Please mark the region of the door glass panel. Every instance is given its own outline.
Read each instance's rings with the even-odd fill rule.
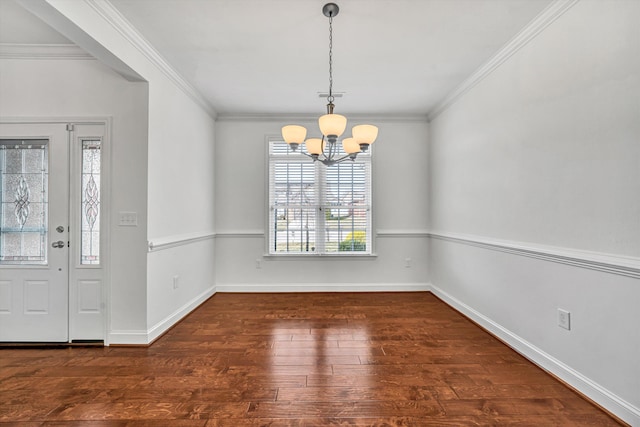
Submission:
[[[81,215],[82,219],[81,224],[81,246],[80,261],[82,265],[95,265],[100,263],[100,190],[101,140],[82,140],[82,179],[81,204],[82,210]]]
[[[48,140],[34,140],[0,139],[0,264],[17,264],[21,265],[46,264],[47,260],[48,188]]]

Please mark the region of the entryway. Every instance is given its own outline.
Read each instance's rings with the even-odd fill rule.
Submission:
[[[103,169],[103,156],[106,140],[106,123],[0,123],[0,342],[68,342],[76,340],[103,340],[105,333],[104,263],[106,250],[103,237],[107,224],[102,213],[105,176]]]

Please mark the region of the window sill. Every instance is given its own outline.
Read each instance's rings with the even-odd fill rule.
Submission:
[[[338,260],[374,260],[377,258],[377,254],[343,254],[339,255],[333,254],[314,254],[264,254],[262,259],[269,260],[287,260],[285,261],[293,260],[297,261],[302,260],[319,260],[323,259]]]

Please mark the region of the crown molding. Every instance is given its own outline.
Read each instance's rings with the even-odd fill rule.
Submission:
[[[140,52],[159,70],[189,97],[200,106],[215,120],[217,113],[213,107],[188,81],[184,79],[134,27],[108,0],[83,0],[93,9],[112,27],[117,31],[132,45]]]
[[[215,121],[228,122],[244,122],[248,121],[261,122],[277,122],[304,121],[308,121],[312,122],[317,121],[322,112],[320,110],[318,114],[298,113],[273,113],[258,114],[230,113],[218,113]],[[350,121],[375,121],[376,123],[387,122],[420,122],[425,123],[429,120],[426,114],[387,115],[379,114],[350,114],[346,113]]]
[[[431,110],[428,114],[428,120],[431,121],[457,101],[461,97],[495,70],[508,59],[531,41],[547,27],[576,4],[580,0],[555,0],[537,16],[515,36],[485,63],[481,66]]]
[[[0,59],[27,59],[46,60],[50,59],[57,60],[95,60],[94,57],[76,45],[72,44],[27,44],[5,43],[0,43]]]

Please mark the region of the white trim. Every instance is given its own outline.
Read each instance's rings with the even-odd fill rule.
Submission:
[[[148,345],[159,337],[183,318],[194,310],[212,296],[216,294],[216,286],[213,286],[208,289],[188,302],[171,314],[147,330],[117,330],[111,331],[108,335],[108,344],[105,341],[105,345]]]
[[[147,333],[147,343],[151,343],[163,334],[183,318],[194,310],[212,296],[216,294],[216,286],[213,286],[208,289],[188,302],[173,313],[150,328]]]
[[[382,238],[427,238],[431,234],[426,230],[378,230],[375,237]]]
[[[141,53],[159,70],[167,77],[190,98],[204,109],[214,120],[217,114],[213,106],[186,80],[179,74],[123,15],[107,0],[84,0],[91,7],[113,28],[118,32],[133,46]]]
[[[27,59],[46,60],[50,59],[57,60],[96,60],[93,56],[74,44],[27,44],[5,43],[0,43],[0,59]]]
[[[378,257],[377,253],[367,253],[349,252],[345,251],[343,252],[319,253],[312,252],[292,253],[278,253],[272,254],[266,253],[262,255],[262,258],[266,260],[291,261],[316,261],[329,259],[333,261],[347,260],[351,261],[360,260],[364,261],[365,260],[370,261],[374,260]]]
[[[475,71],[461,84],[451,92],[428,113],[428,122],[434,119],[441,113],[456,102],[457,100],[499,67],[503,63],[531,41],[547,27],[577,3],[580,0],[555,0],[538,15],[514,37],[486,62]]]
[[[631,404],[572,368],[522,338],[444,291],[435,285],[429,284],[432,293],[449,305],[484,328],[507,344],[513,349],[543,369],[551,373],[567,383],[618,417],[632,425],[640,425],[640,409]]]
[[[107,251],[106,257],[102,260],[103,272],[103,294],[104,308],[104,334],[103,332],[105,346],[109,344],[109,330],[111,323],[111,278],[112,258],[111,254],[112,246],[112,218],[111,209],[106,209],[103,219],[107,225],[101,237],[104,241]],[[113,171],[112,150],[112,137],[113,133],[112,126],[112,117],[107,117],[105,127],[104,144],[102,158],[102,165],[104,165],[105,171],[108,178],[102,189],[104,199],[112,206],[112,182],[114,175]]]
[[[195,233],[173,236],[161,237],[148,241],[148,252],[156,252],[158,251],[194,243],[207,240],[212,239],[217,235],[212,232],[207,232],[205,233]]]
[[[285,284],[279,283],[267,284],[217,284],[216,288],[218,293],[266,293],[319,292],[426,292],[431,290],[429,283],[293,283]]]
[[[112,330],[107,336],[107,340],[105,340],[105,346],[112,345],[148,345],[147,335],[148,337],[147,331],[141,330]]]
[[[584,251],[573,249],[538,245],[525,243],[491,239],[483,237],[433,231],[428,234],[430,238],[479,247],[553,262],[635,278],[640,278],[640,258],[628,257],[610,254]]]
[[[377,230],[375,234],[376,237],[391,238],[416,238],[414,237],[425,238],[430,237],[431,233],[427,230]],[[263,230],[250,230],[246,231],[242,230],[229,230],[225,231],[215,233],[215,238],[264,238],[265,234]]]
[[[319,109],[317,114],[309,113],[292,113],[288,114],[280,113],[247,114],[235,113],[219,113],[216,118],[216,121],[223,122],[271,122],[286,123],[298,121],[313,122],[317,121],[319,116],[324,113]],[[377,123],[418,122],[424,123],[429,120],[426,114],[401,115],[357,114],[350,114],[348,117],[350,122],[359,121],[373,121]],[[277,138],[282,138],[278,135]]]
[[[103,125],[107,123],[111,126],[111,117],[97,117],[93,116],[83,117],[79,116],[63,117],[54,116],[32,117],[28,116],[24,117],[17,117],[7,116],[5,117],[0,117],[0,123],[7,124],[49,124],[53,123],[72,124],[76,123],[86,125]]]
[[[227,230],[229,231],[218,232],[214,233],[216,238],[265,238],[265,233],[261,230],[250,230],[246,231],[238,230]]]
[[[263,228],[262,232],[263,236],[263,254],[270,254],[270,237],[271,233],[268,231],[271,225],[270,222],[271,215],[270,204],[270,184],[271,186],[270,177],[271,172],[270,169],[270,141],[279,137],[276,135],[266,134],[264,138],[263,150],[263,163],[264,167],[263,184],[263,211],[262,216],[263,224]]]

